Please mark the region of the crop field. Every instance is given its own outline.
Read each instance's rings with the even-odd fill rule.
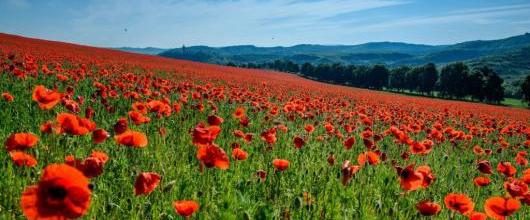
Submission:
[[[0,219],[322,219],[528,219],[530,215],[528,148],[530,144],[530,111],[523,109],[407,96],[325,84],[283,73],[218,66],[36,39],[0,34],[0,139],[5,147],[0,152]]]

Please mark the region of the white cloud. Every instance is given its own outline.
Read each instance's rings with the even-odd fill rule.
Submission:
[[[80,1],[52,0],[48,1],[0,0],[0,30],[29,36],[107,47],[124,46],[134,46],[179,47],[183,44],[218,46],[240,44],[252,44],[262,46],[291,45],[303,43],[326,44],[352,44],[373,41],[398,41],[422,43],[451,43],[485,37],[490,39],[523,33],[530,29],[527,16],[530,12],[530,3],[522,4],[511,4],[503,0],[498,0],[492,8],[490,3],[466,3],[466,7],[454,2],[449,3],[442,9],[432,7],[420,8],[430,4],[418,0],[100,0]],[[19,13],[24,15],[18,19],[14,19]]]
[[[497,23],[509,23],[504,19],[508,16],[526,15],[530,13],[530,4],[523,5],[504,6],[483,8],[464,10],[452,11],[442,15],[430,16],[423,16],[409,17],[386,22],[365,25],[356,27],[354,31],[380,31],[392,28],[397,29],[407,27],[411,27],[423,25],[429,25],[459,23],[471,23],[479,25],[483,25]]]
[[[350,0],[304,1],[288,1],[277,0],[203,1],[190,0],[176,1],[166,1],[162,0],[146,1],[136,0],[132,1],[119,0],[115,1],[95,1],[90,6],[80,13],[80,17],[74,20],[72,24],[73,29],[81,35],[90,38],[98,35],[107,35],[98,37],[97,44],[104,45],[113,44],[113,41],[127,36],[129,43],[136,45],[148,38],[152,41],[152,45],[165,46],[177,46],[177,44],[212,44],[221,45],[232,44],[236,39],[240,44],[243,39],[249,39],[248,43],[259,44],[269,41],[273,37],[285,39],[294,37],[289,33],[309,27],[314,28],[325,24],[318,21],[324,18],[344,13],[359,11],[402,4],[407,2],[395,0],[370,0],[366,1]],[[123,34],[123,28],[127,28],[128,32]]]

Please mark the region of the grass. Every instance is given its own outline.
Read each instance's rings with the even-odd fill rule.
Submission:
[[[505,100],[501,103],[504,105],[512,107],[521,108],[528,108],[528,104],[524,102],[520,99],[510,98],[505,98]]]
[[[229,170],[207,169],[203,173],[199,172],[199,162],[196,158],[196,148],[191,143],[190,129],[205,121],[212,111],[208,104],[202,113],[192,107],[200,101],[191,99],[180,112],[167,117],[158,118],[151,113],[152,123],[130,127],[146,133],[149,141],[148,147],[144,149],[134,149],[117,145],[111,138],[102,144],[96,145],[91,142],[90,136],[44,135],[39,132],[39,125],[54,118],[58,113],[68,111],[62,106],[43,112],[31,98],[32,89],[40,83],[48,88],[58,85],[58,91],[63,91],[73,82],[61,83],[50,77],[29,78],[25,80],[14,79],[8,72],[0,75],[0,90],[9,92],[15,96],[14,102],[0,101],[0,140],[4,140],[13,132],[31,132],[38,135],[41,139],[37,146],[29,151],[39,162],[36,168],[15,167],[5,150],[0,151],[1,166],[0,179],[0,219],[21,219],[20,196],[25,187],[37,183],[43,167],[51,163],[62,163],[68,154],[83,159],[94,150],[104,151],[111,157],[102,176],[90,180],[95,186],[89,211],[84,219],[180,219],[171,206],[173,201],[188,199],[197,201],[202,207],[192,218],[204,219],[422,219],[415,208],[416,202],[427,199],[443,204],[444,196],[452,192],[467,193],[475,202],[478,210],[482,210],[484,200],[493,195],[504,195],[503,183],[504,177],[496,173],[491,176],[493,184],[483,188],[474,186],[472,180],[478,173],[475,168],[476,157],[469,148],[477,144],[489,149],[494,149],[493,145],[479,138],[453,145],[448,141],[437,144],[432,152],[425,156],[412,156],[407,162],[399,156],[409,147],[396,144],[390,135],[376,144],[390,159],[375,166],[367,166],[361,169],[347,186],[342,186],[340,182],[342,160],[356,161],[357,155],[367,150],[358,137],[363,128],[359,123],[353,133],[358,139],[352,150],[345,150],[341,140],[334,136],[327,134],[321,125],[312,135],[305,134],[303,126],[307,124],[321,124],[329,115],[318,115],[312,119],[304,119],[297,117],[292,121],[283,113],[274,120],[263,120],[267,113],[263,111],[252,112],[250,102],[236,103],[226,99],[213,102],[219,109],[216,114],[226,120],[222,125],[222,132],[215,142],[231,155],[230,145],[236,141],[250,154],[247,161],[232,161]],[[126,116],[133,101],[120,96],[108,100],[116,110],[114,114],[105,110],[98,97],[93,103],[89,98],[96,92],[91,77],[79,81],[75,87],[75,96],[85,97],[87,102],[80,107],[82,111],[89,106],[96,109],[95,121],[99,128],[110,130],[118,118]],[[436,177],[434,183],[425,189],[406,193],[400,188],[397,173],[391,165],[391,159],[402,165],[413,163],[430,166]],[[163,181],[151,195],[137,197],[133,195],[133,186],[135,178],[139,173],[148,171],[160,173]],[[267,150],[267,145],[258,137],[261,132],[274,126],[278,121],[289,127],[286,133],[280,132],[272,150]],[[231,115],[237,107],[245,107],[252,126],[245,128]],[[275,172],[271,163],[274,158],[290,159],[291,165],[285,172]],[[253,142],[245,143],[231,135],[236,128],[255,134]],[[514,158],[516,151],[507,150],[488,158],[493,164]],[[294,149],[292,138],[298,135],[306,137],[308,143],[301,149]],[[381,133],[389,126],[382,121],[375,119],[374,132]],[[511,219],[523,219],[530,214],[530,210],[525,207],[514,215]],[[267,180],[261,184],[255,174],[260,168],[268,172]],[[443,209],[436,219],[447,219],[454,215],[449,209]],[[326,161],[329,152],[334,152],[337,163],[331,167]],[[510,143],[521,143],[522,136],[505,137]],[[411,134],[416,141],[424,139],[427,134],[423,131],[417,134]],[[177,100],[183,95],[175,90],[170,93],[170,100]],[[464,129],[465,124],[452,123],[448,120],[447,125],[459,129]],[[167,128],[167,136],[158,135],[158,129]],[[498,138],[495,132],[486,136],[486,141]],[[141,77],[146,72],[140,71],[135,73]],[[318,141],[317,136],[323,136],[326,140]],[[304,198],[304,194],[309,195],[311,202]],[[272,103],[282,106],[277,100]]]

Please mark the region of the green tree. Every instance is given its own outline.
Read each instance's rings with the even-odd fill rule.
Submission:
[[[434,89],[438,80],[438,71],[434,63],[428,63],[421,68],[421,73],[419,77],[420,78],[418,88],[421,93],[432,95],[432,92]]]
[[[499,104],[500,102],[504,100],[504,88],[503,86],[504,80],[497,75],[493,70],[487,67],[482,67],[481,70],[486,79],[485,82],[484,88],[485,94],[484,94],[486,102]]]
[[[525,80],[521,83],[520,88],[522,95],[523,102],[524,100],[530,108],[530,74],[526,76]]]
[[[469,67],[465,64],[461,62],[450,64],[442,68],[440,76],[440,95],[443,97],[462,99],[463,98],[470,94],[469,86]]]
[[[392,69],[391,71],[389,79],[389,87],[393,89],[401,92],[402,91],[406,88],[407,82],[407,74],[410,70],[410,67],[406,66],[402,66]]]
[[[480,70],[473,70],[472,74],[469,77],[469,89],[472,100],[483,101],[485,97],[484,84],[485,84],[483,74]]]
[[[302,75],[309,76],[313,76],[314,74],[314,70],[315,70],[314,66],[310,63],[307,62],[303,64],[300,71]]]
[[[418,91],[418,83],[420,80],[420,76],[422,72],[423,71],[421,67],[414,67],[407,72],[406,79],[405,88],[411,92]]]
[[[376,64],[371,69],[369,73],[369,87],[374,89],[378,89],[379,90],[385,87],[388,87],[389,72],[387,68],[384,65]]]

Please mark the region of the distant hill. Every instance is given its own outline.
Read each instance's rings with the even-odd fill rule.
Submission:
[[[142,54],[153,55],[157,55],[169,49],[156,48],[154,47],[139,48],[129,47],[120,47],[118,48],[113,48],[111,49],[115,49],[123,51],[130,52]]]
[[[475,66],[484,64],[491,65],[500,75],[505,76],[517,77],[530,72],[530,51],[530,34],[526,34],[495,40],[481,40],[464,42],[450,45],[434,45],[412,44],[397,42],[374,42],[356,45],[323,45],[303,44],[287,47],[259,47],[252,45],[242,45],[222,47],[194,46],[171,49],[151,48],[117,48],[126,51],[147,54],[157,54],[161,56],[173,58],[218,64],[225,64],[230,62],[235,64],[250,63],[264,63],[280,59],[292,61],[299,64],[307,62],[315,64],[324,63],[367,64],[383,63],[390,66],[407,65],[418,65],[432,62],[441,65],[453,62],[462,61]]]
[[[530,46],[520,48],[516,49],[506,52],[498,54],[483,57],[469,61],[468,62],[473,66],[479,66],[486,65],[492,68],[497,72],[502,73],[507,77],[518,76],[522,73],[530,74]]]

